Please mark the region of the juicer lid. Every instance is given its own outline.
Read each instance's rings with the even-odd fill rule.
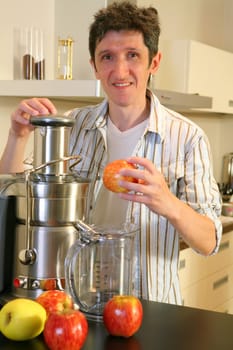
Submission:
[[[47,116],[42,115],[40,116],[31,116],[30,119],[30,123],[35,126],[45,126],[60,127],[64,126],[71,127],[73,126],[75,121],[73,118],[61,115],[45,115]]]

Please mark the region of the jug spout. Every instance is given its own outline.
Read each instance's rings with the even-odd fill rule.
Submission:
[[[75,223],[74,224],[75,228],[79,231],[80,230],[82,232],[89,232],[93,235],[99,234],[95,231],[93,227],[90,225],[81,220],[79,220]]]

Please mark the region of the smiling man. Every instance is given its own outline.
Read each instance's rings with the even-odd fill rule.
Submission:
[[[209,143],[205,134],[198,126],[183,116],[162,106],[155,94],[147,87],[150,76],[158,70],[161,57],[158,47],[160,28],[157,10],[153,7],[141,8],[126,2],[117,2],[97,12],[90,28],[89,40],[90,61],[96,76],[100,81],[107,97],[98,105],[75,109],[69,113],[76,121],[72,131],[70,149],[72,154],[81,154],[82,160],[77,166],[77,170],[85,170],[92,178],[90,221],[100,224],[107,223],[115,224],[128,220],[138,224],[140,232],[136,239],[135,254],[133,259],[134,273],[133,285],[135,294],[145,299],[181,304],[182,300],[180,290],[178,273],[179,243],[181,238],[197,252],[204,255],[210,255],[217,252],[221,236],[221,223],[218,217],[221,211],[221,201],[217,185],[213,176]],[[29,124],[30,115],[57,113],[55,106],[46,98],[23,100],[12,115],[8,141],[0,163],[0,171],[4,173],[22,171],[25,146],[32,128]],[[136,165],[136,169],[122,169],[121,174],[139,179],[136,183],[121,181],[120,185],[130,192],[118,194],[108,191],[102,184],[103,170],[107,163],[116,159],[126,159]]]

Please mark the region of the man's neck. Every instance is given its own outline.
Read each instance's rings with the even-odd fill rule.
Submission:
[[[114,106],[110,104],[109,107],[109,116],[113,124],[121,131],[125,131],[139,124],[149,117],[150,107],[150,103],[148,99],[147,100],[146,98],[144,106],[124,107]]]

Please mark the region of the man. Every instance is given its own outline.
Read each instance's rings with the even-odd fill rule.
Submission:
[[[217,250],[221,236],[221,223],[218,218],[221,210],[221,203],[217,185],[213,177],[208,140],[202,130],[191,121],[161,105],[156,97],[147,87],[150,76],[158,70],[161,57],[158,47],[160,28],[156,8],[139,8],[127,2],[113,4],[97,13],[94,21],[90,28],[89,41],[90,61],[96,76],[100,80],[107,97],[101,104],[80,109],[76,109],[69,113],[77,121],[72,131],[70,149],[72,154],[80,154],[83,160],[77,166],[79,170],[85,170],[92,179],[92,195],[90,218],[95,223],[109,222],[114,224],[128,219],[139,225],[140,231],[136,246],[134,289],[139,296],[146,299],[181,304],[178,272],[179,242],[181,238],[197,252],[204,255],[214,254]],[[25,145],[32,128],[29,123],[30,115],[57,113],[54,105],[45,98],[23,100],[12,116],[12,121],[7,144],[0,163],[0,171],[4,173],[22,171]],[[122,169],[120,174],[134,177],[140,180],[138,183],[120,182],[130,192],[119,194],[110,193],[102,185],[101,177],[105,165],[112,160],[124,158],[138,166],[135,170]]]

